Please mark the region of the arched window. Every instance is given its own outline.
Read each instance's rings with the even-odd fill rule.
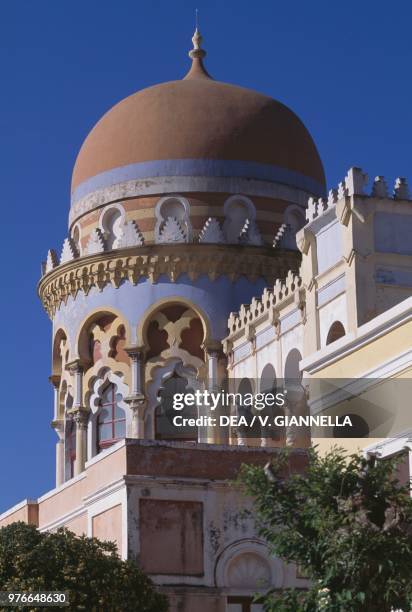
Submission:
[[[184,409],[177,412],[173,406],[173,399],[176,394],[180,394],[193,393],[193,389],[188,388],[188,380],[174,371],[164,382],[158,393],[159,403],[155,410],[155,439],[171,440],[198,441],[198,429],[196,425],[188,425],[176,427],[173,423],[173,418],[178,415],[185,419],[196,419],[198,415],[196,406],[185,406]]]
[[[96,440],[98,453],[117,442],[119,440],[124,438],[126,433],[126,419],[124,410],[118,405],[121,397],[116,391],[115,385],[111,382],[103,392],[100,403],[100,407],[97,420],[97,432]]]
[[[351,421],[351,425],[339,426],[335,426],[333,429],[333,438],[359,438],[368,437],[369,433],[369,427],[366,421],[360,416],[356,414],[349,413],[341,417],[341,421],[344,417],[348,416]]]
[[[65,460],[66,468],[65,472],[66,480],[73,478],[74,474],[74,468],[76,457],[76,426],[75,422],[71,419],[66,419],[65,438]]]
[[[345,329],[341,322],[339,321],[335,321],[331,326],[328,332],[326,341],[326,345],[328,345],[334,342],[345,335]]]
[[[285,370],[284,377],[286,382],[290,381],[292,384],[297,382],[301,380],[302,376],[300,369],[300,362],[302,358],[300,351],[294,347],[288,354],[285,363]]]

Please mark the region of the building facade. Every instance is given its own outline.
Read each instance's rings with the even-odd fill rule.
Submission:
[[[241,387],[256,392],[276,388],[280,380],[381,378],[406,373],[410,365],[406,339],[401,357],[396,339],[405,338],[410,321],[412,277],[410,267],[412,252],[407,237],[412,220],[412,205],[405,179],[397,179],[393,197],[389,197],[384,179],[377,176],[370,194],[365,191],[367,176],[353,167],[338,188],[327,195],[323,167],[313,140],[301,121],[284,105],[261,94],[213,80],[204,68],[200,33],[196,30],[190,55],[192,65],[184,79],[150,87],[121,101],[98,122],[82,145],[73,171],[69,231],[59,256],[50,248],[39,285],[39,296],[52,322],[52,366],[50,379],[54,389],[53,426],[56,432],[56,487],[38,499],[25,501],[0,516],[0,525],[23,519],[45,531],[65,526],[77,533],[115,541],[122,558],[135,558],[171,600],[171,609],[185,612],[259,610],[250,600],[257,588],[308,585],[297,569],[269,555],[266,543],[257,535],[250,504],[231,483],[243,462],[264,465],[281,445],[292,445],[291,470],[304,470],[305,449],[317,436],[316,430],[287,428],[271,438],[256,430],[249,438],[237,426],[173,428],[162,398],[174,393],[228,387],[235,392]],[[403,422],[365,430],[359,409],[358,435],[349,439],[372,452],[387,454],[407,448],[409,438]],[[300,407],[302,415],[321,411],[347,414],[346,397],[338,394],[321,403],[311,387]],[[226,412],[237,414],[235,403]]]

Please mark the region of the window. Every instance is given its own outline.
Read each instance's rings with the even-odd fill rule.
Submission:
[[[197,406],[186,406],[184,409],[177,412],[173,407],[173,399],[176,393],[193,393],[193,389],[188,388],[188,380],[174,371],[171,376],[164,382],[158,393],[158,397],[159,403],[155,410],[155,438],[159,440],[171,440],[194,441],[198,441],[198,429],[196,425],[174,426],[173,419],[178,415],[186,419],[197,419]]]
[[[66,480],[73,478],[74,474],[74,468],[76,457],[76,423],[72,420],[66,420],[66,449]]]
[[[331,326],[328,333],[326,341],[326,345],[328,345],[334,342],[345,335],[345,329],[341,322],[339,321],[335,321]]]
[[[126,423],[125,412],[118,404],[120,397],[116,392],[114,384],[110,384],[103,392],[97,422],[97,453],[112,445],[119,440],[125,437],[126,431]]]

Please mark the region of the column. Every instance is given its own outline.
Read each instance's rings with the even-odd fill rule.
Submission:
[[[137,439],[144,439],[145,433],[144,421],[147,402],[142,389],[142,370],[144,359],[145,347],[126,347],[125,349],[130,358],[131,378],[131,391],[129,396],[123,399],[128,404],[132,414],[131,432],[131,437]]]
[[[64,483],[64,476],[65,458],[64,454],[65,450],[64,439],[64,420],[53,420],[52,425],[59,439],[56,444],[56,487],[57,487]]]
[[[87,436],[88,416],[89,412],[83,404],[83,375],[84,369],[80,359],[76,359],[65,366],[70,372],[74,378],[73,385],[74,392],[73,405],[69,412],[73,417],[76,424],[76,457],[74,469],[75,476],[81,473],[85,468],[85,463],[87,459]]]
[[[207,357],[208,379],[208,390],[214,393],[218,393],[227,390],[223,388],[223,381],[222,368],[224,359],[224,371],[227,371],[227,361],[223,351],[222,343],[219,341],[212,341],[204,345],[204,347]],[[220,427],[219,420],[220,416],[229,412],[222,404],[213,411],[206,407],[203,411],[204,415],[216,419],[216,425],[208,427],[205,435],[201,435],[202,440],[199,437],[199,442],[205,442],[213,444],[228,444],[229,438],[229,427]]]
[[[79,408],[79,409],[73,412],[73,417],[76,424],[76,456],[74,468],[74,475],[77,476],[85,469],[85,464],[87,457],[87,437],[88,415],[84,409]]]
[[[61,375],[52,374],[49,378],[50,383],[53,385],[54,400],[53,421],[50,423],[59,439],[56,443],[56,487],[60,486],[64,481],[64,415],[60,415],[59,396],[59,391],[61,379]],[[63,419],[58,417],[63,416]]]

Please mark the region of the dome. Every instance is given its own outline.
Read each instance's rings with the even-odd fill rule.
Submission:
[[[118,103],[103,116],[86,138],[76,160],[72,180],[72,198],[74,202],[98,189],[135,178],[143,179],[155,176],[232,176],[285,183],[317,195],[323,195],[325,186],[323,166],[315,145],[308,131],[298,117],[282,103],[255,91],[213,80],[204,69],[202,62],[203,49],[192,50],[192,67],[185,79],[156,85],[135,93]]]

